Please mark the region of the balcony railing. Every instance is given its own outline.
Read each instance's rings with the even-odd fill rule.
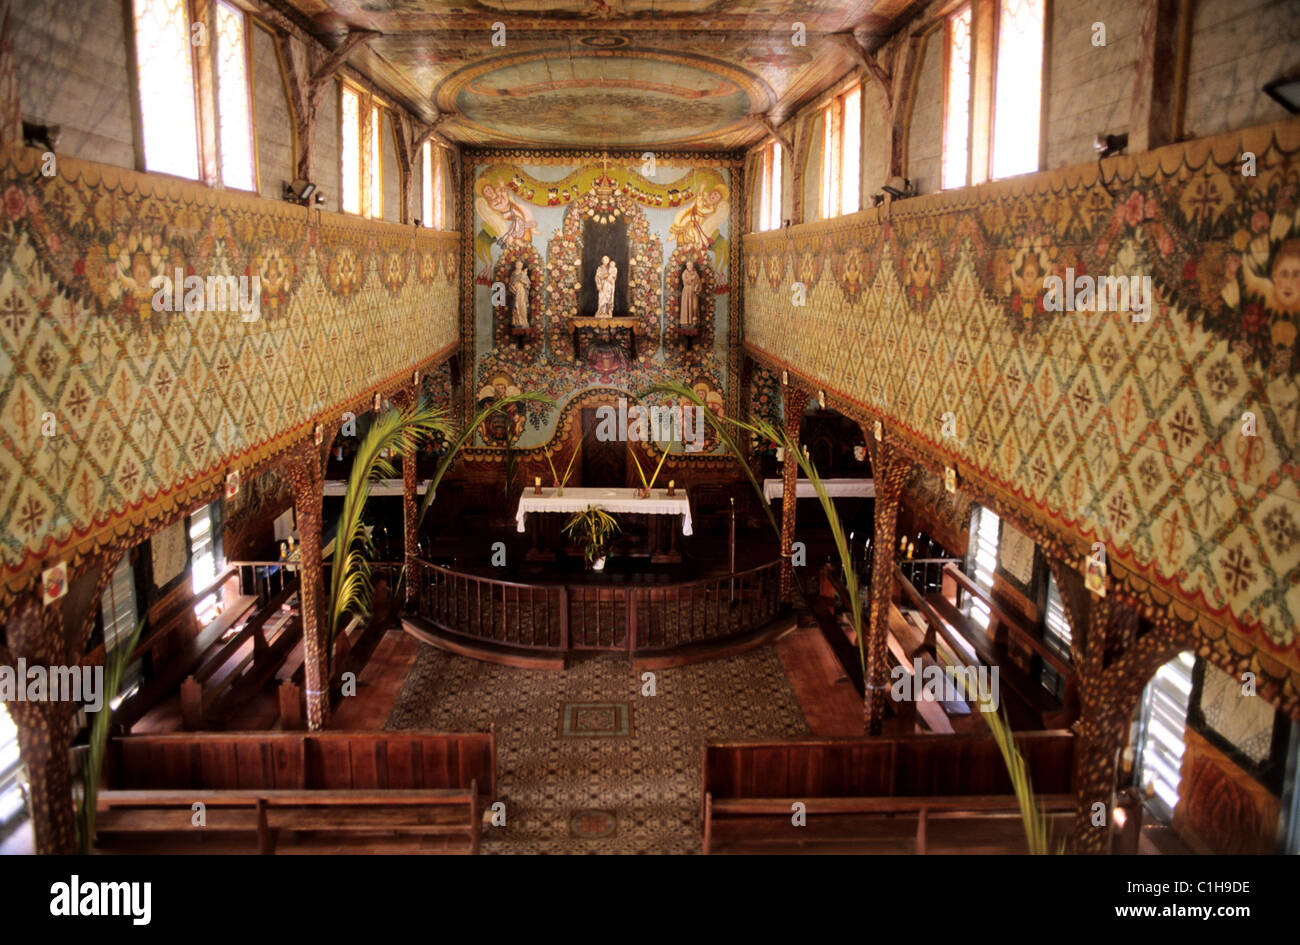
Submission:
[[[747,570],[679,583],[518,583],[457,571],[417,558],[413,572],[415,613],[441,631],[488,646],[527,653],[565,656],[582,651],[622,651],[635,655],[670,655],[709,645],[735,641],[763,628],[784,612],[779,600],[779,561]]]

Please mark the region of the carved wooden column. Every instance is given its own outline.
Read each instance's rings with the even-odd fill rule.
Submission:
[[[327,622],[325,588],[323,581],[322,534],[323,475],[319,448],[309,439],[292,448],[286,460],[285,471],[291,485],[300,541],[300,583],[299,594],[305,657],[305,698],[308,730],[320,730],[326,727],[330,711],[329,684],[329,630]]]
[[[405,600],[409,604],[415,599],[415,561],[418,556],[418,530],[417,525],[418,503],[418,450],[401,456],[405,579],[403,583]],[[401,406],[413,406],[417,403],[419,394],[418,382],[413,382],[411,388],[394,397],[394,401]]]
[[[782,603],[792,603],[795,578],[791,556],[796,524],[798,465],[796,457],[788,448],[784,459],[783,476],[781,543],[780,596]],[[784,389],[784,430],[794,451],[800,448],[799,439],[802,416],[809,397],[807,391],[788,385]]]
[[[73,718],[76,707],[73,703],[13,701],[6,706],[16,726],[21,757],[28,770],[31,807],[36,852],[42,854],[71,854],[77,852],[77,829],[72,793],[72,771],[69,753],[74,735]],[[11,650],[0,658],[12,666],[18,658],[47,667],[65,664],[66,649],[61,602],[43,607],[38,586],[22,599],[5,625],[5,636]]]
[[[77,826],[72,794],[73,775],[69,749],[76,734],[74,722],[80,703],[55,701],[36,702],[14,701],[6,704],[17,730],[20,755],[28,770],[35,848],[38,854],[77,853]],[[83,575],[99,566],[99,576],[90,592],[73,592],[48,607],[43,605],[39,581],[17,601],[3,622],[8,648],[0,647],[0,664],[16,667],[16,659],[23,658],[29,666],[73,666],[79,663],[94,627],[100,600],[122,556],[122,548],[112,545],[79,569]],[[107,698],[101,711],[110,711]],[[78,627],[72,634],[65,628],[74,625]]]
[[[1100,597],[1087,591],[1081,571],[1048,555],[1048,561],[1072,627],[1072,658],[1079,672],[1080,717],[1074,726],[1077,738],[1072,776],[1076,805],[1071,841],[1073,853],[1103,853],[1109,851],[1110,824],[1119,754],[1127,744],[1130,723],[1146,683],[1160,666],[1174,657],[1186,646],[1172,621],[1158,617],[1142,636],[1137,634],[1139,615],[1114,596]],[[1108,636],[1130,641],[1121,652],[1114,653],[1108,666],[1105,660]],[[1102,805],[1099,818],[1097,804]]]
[[[873,559],[870,595],[870,622],[867,628],[864,712],[864,724],[867,734],[881,734],[886,707],[885,699],[889,684],[887,640],[889,609],[895,583],[895,544],[897,515],[904,482],[911,464],[887,440],[876,444],[873,457],[874,501]]]

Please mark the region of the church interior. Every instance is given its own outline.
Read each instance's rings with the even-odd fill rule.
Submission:
[[[0,850],[8,854],[398,853],[541,854],[1300,854],[1300,0],[0,0]]]

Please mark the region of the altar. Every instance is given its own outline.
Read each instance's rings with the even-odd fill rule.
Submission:
[[[560,531],[567,515],[594,507],[616,515],[646,517],[647,541],[644,550],[633,551],[633,556],[648,556],[656,563],[681,561],[676,540],[677,531],[670,517],[681,516],[681,535],[689,536],[693,533],[690,506],[685,489],[677,489],[672,497],[664,488],[653,489],[647,497],[639,498],[638,489],[603,487],[566,487],[562,496],[553,487],[541,489],[541,495],[536,495],[533,489],[526,489],[520,498],[515,516],[518,533],[531,531],[533,544],[528,556],[535,560],[552,560],[561,544]],[[534,521],[530,530],[527,522],[529,515]]]

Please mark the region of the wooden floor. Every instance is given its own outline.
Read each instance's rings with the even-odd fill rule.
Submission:
[[[775,647],[793,687],[812,734],[822,736],[862,735],[863,707],[849,679],[845,678],[818,627],[799,627],[777,640]],[[371,657],[358,677],[356,695],[345,697],[334,712],[329,727],[342,730],[376,730],[382,728],[423,644],[399,629],[390,629],[382,635]],[[278,708],[274,691],[269,689],[243,707],[227,729],[256,731],[279,729]],[[173,697],[153,709],[132,728],[134,733],[163,733],[182,730],[178,697]]]
[[[423,644],[402,630],[393,629],[386,632],[377,644],[374,652],[358,677],[356,695],[344,698],[334,713],[329,727],[340,730],[375,730],[383,728],[398,695]]]
[[[851,736],[863,734],[864,715],[863,704],[852,683],[845,675],[818,627],[797,627],[774,644],[802,709],[811,734],[819,736]]]

